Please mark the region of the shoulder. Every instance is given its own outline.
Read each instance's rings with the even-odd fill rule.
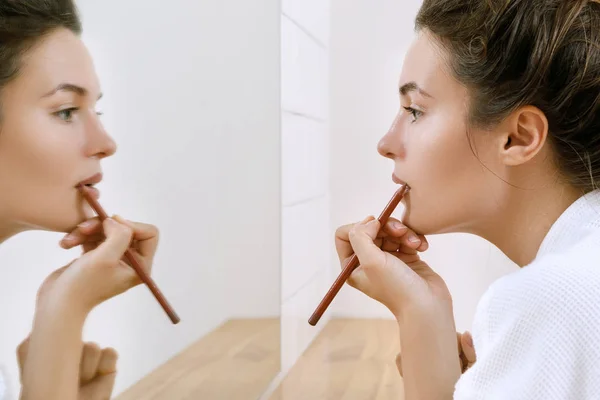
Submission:
[[[456,399],[479,397],[522,399],[540,398],[549,399],[577,398],[582,399],[600,398],[600,345],[600,239],[600,235],[591,234],[559,252],[548,253],[527,266],[494,282],[480,301],[472,328],[477,360],[474,366],[462,376],[457,386]]]
[[[591,235],[562,252],[549,254],[536,260],[529,265],[494,282],[488,289],[482,298],[478,307],[475,324],[481,322],[488,326],[492,323],[510,323],[529,326],[533,329],[549,325],[554,327],[562,323],[568,324],[577,330],[595,330],[600,332],[600,272],[600,235]]]

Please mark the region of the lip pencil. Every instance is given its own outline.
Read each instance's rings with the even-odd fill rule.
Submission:
[[[308,321],[310,325],[315,326],[331,303],[341,288],[351,275],[354,270],[359,266],[359,261],[357,255],[353,254],[346,264],[342,271],[332,285]],[[405,183],[401,188],[397,190],[387,205],[382,212],[378,219],[382,229],[395,209],[409,189],[409,188]]]
[[[131,249],[127,249],[124,255],[130,263],[132,267],[140,278],[150,290],[170,319],[173,324],[176,324],[180,322],[180,318],[168,302],[152,278],[144,271]],[[108,216],[97,200],[90,193],[86,186],[80,184],[77,188],[88,203],[97,214],[101,221],[104,221]]]

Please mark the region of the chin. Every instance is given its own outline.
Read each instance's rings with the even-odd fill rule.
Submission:
[[[440,223],[440,219],[433,213],[427,213],[423,214],[411,209],[410,205],[407,205],[402,221],[407,226],[415,232],[415,233],[425,235],[425,236],[451,232],[448,227]]]
[[[42,217],[30,225],[31,229],[38,230],[61,233],[71,233],[77,226],[77,225],[89,218],[88,214],[85,210],[76,208],[70,208],[72,209],[56,210],[52,213],[50,218],[46,218]]]
[[[418,234],[421,234],[426,236],[433,235],[453,233],[469,233],[469,230],[467,229],[461,224],[455,221],[443,220],[432,214],[422,215],[417,215],[414,213],[407,212],[402,222]]]

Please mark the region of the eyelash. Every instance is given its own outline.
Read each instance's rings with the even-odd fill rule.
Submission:
[[[412,123],[416,122],[418,119],[423,113],[422,111],[415,109],[411,107],[403,107],[407,112],[413,115],[413,120],[410,122]]]
[[[58,111],[53,114],[63,121],[69,123],[71,122],[72,115],[70,114],[79,111],[79,107],[73,107],[65,109]],[[69,113],[69,115],[66,120],[60,116],[66,114],[64,113]],[[101,112],[96,112],[97,116],[101,116],[104,114]]]

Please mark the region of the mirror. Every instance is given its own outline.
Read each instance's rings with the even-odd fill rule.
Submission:
[[[280,8],[278,0],[245,1],[241,0],[191,2],[186,0],[160,1],[79,0],[78,5],[83,25],[83,40],[92,55],[104,96],[99,103],[105,128],[118,144],[117,154],[104,160],[100,202],[106,210],[132,220],[155,224],[160,230],[160,242],[151,275],[182,320],[173,326],[146,287],[139,286],[98,306],[85,324],[84,340],[115,348],[120,355],[114,396],[118,399],[176,399],[180,398],[239,399],[259,398],[280,370],[280,235],[281,213],[280,164]],[[57,246],[60,234],[29,232],[14,237],[0,247],[0,290],[7,301],[0,303],[0,312],[12,328],[2,330],[0,361],[11,395],[17,397],[19,377],[14,349],[30,332],[36,292],[43,279],[52,271],[79,256],[80,250],[64,251]]]

